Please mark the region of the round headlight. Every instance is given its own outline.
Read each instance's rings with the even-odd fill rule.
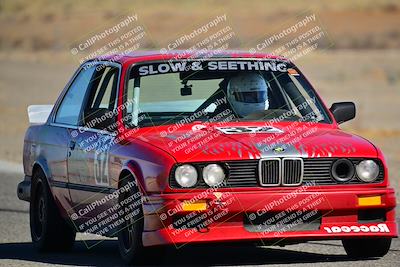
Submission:
[[[224,171],[221,166],[220,166],[217,164],[210,164],[206,166],[205,166],[203,170],[203,178],[207,185],[211,186],[211,187],[219,185],[224,181],[225,175]]]
[[[196,168],[194,166],[187,164],[180,166],[176,168],[175,173],[175,179],[180,186],[185,188],[190,187],[194,187],[192,186],[196,185],[198,176]]]
[[[375,181],[378,176],[379,172],[379,166],[372,160],[362,160],[356,167],[356,171],[358,176],[362,181],[367,182],[371,182]]]
[[[339,182],[344,183],[350,181],[354,176],[355,171],[353,163],[349,160],[347,159],[337,159],[332,165],[331,169],[331,173],[334,179]]]

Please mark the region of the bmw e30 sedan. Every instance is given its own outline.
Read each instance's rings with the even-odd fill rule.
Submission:
[[[89,60],[80,66],[53,106],[47,107],[30,106],[29,111],[32,123],[26,132],[23,155],[25,178],[18,186],[18,197],[30,202],[30,223],[32,240],[39,250],[66,249],[72,247],[77,231],[117,238],[121,255],[128,263],[139,259],[149,247],[173,244],[178,247],[190,243],[249,241],[266,244],[282,244],[327,239],[341,239],[348,255],[354,257],[380,257],[388,252],[392,238],[397,236],[394,190],[390,187],[387,167],[381,150],[365,139],[341,130],[338,125],[355,117],[355,105],[351,102],[334,103],[329,110],[300,70],[289,59],[265,54],[252,54],[244,52],[192,53],[172,51],[167,53],[147,52],[110,56]]]

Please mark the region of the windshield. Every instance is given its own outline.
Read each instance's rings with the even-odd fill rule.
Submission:
[[[225,121],[296,121],[329,123],[331,122],[322,104],[307,81],[291,63],[285,61],[265,60],[220,60],[198,60],[172,61],[138,64],[133,66],[130,72],[127,90],[125,92],[125,100],[127,111],[125,122],[129,127],[144,126],[152,126],[176,123],[190,123],[194,121],[209,121],[214,122]]]

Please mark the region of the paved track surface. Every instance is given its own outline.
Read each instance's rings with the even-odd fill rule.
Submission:
[[[340,241],[321,241],[283,247],[263,247],[215,245],[210,245],[198,247],[188,247],[177,250],[171,249],[167,254],[167,258],[162,259],[156,255],[149,260],[148,265],[177,266],[186,266],[190,265],[205,266],[215,265],[224,266],[306,266],[310,265],[317,266],[400,266],[400,239],[395,239],[392,243],[391,251],[384,258],[364,261],[355,261],[347,258],[341,245]],[[23,174],[15,173],[15,169],[10,169],[6,172],[2,167],[0,171],[0,266],[30,266],[55,264],[60,265],[85,266],[89,265],[120,266],[124,263],[120,260],[115,239],[107,239],[88,250],[85,242],[97,242],[99,241],[81,241],[86,237],[80,234],[73,250],[68,253],[46,254],[39,254],[33,248],[30,242],[28,204],[17,199],[16,194],[16,186]]]

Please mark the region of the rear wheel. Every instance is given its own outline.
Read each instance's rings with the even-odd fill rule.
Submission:
[[[348,239],[342,240],[342,243],[346,252],[349,257],[358,258],[367,258],[382,257],[387,254],[390,248],[391,242],[391,238],[360,238],[358,239]]]
[[[55,204],[45,177],[42,171],[36,171],[32,178],[32,197],[30,203],[30,226],[32,242],[39,251],[62,251],[69,250],[74,244],[76,233],[70,225],[62,218],[56,205]]]

